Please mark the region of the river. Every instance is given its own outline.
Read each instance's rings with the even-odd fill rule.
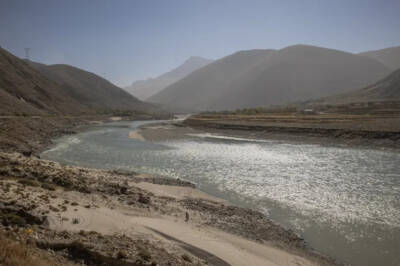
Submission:
[[[150,142],[127,138],[129,133],[142,125],[155,122],[143,121],[117,122],[92,127],[84,132],[56,139],[53,147],[41,154],[42,158],[69,164],[89,167],[111,169],[120,169],[159,174],[193,181],[203,191],[228,200],[239,205],[259,210],[278,223],[301,234],[312,247],[322,252],[352,265],[400,265],[400,152],[393,150],[381,150],[367,147],[359,148],[330,145],[316,145],[294,143],[272,140],[257,140],[219,136],[207,134],[192,135],[187,138],[173,141]]]

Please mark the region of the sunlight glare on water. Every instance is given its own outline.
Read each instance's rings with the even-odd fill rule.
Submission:
[[[43,153],[42,157],[66,163],[85,166],[111,169],[115,168],[152,173],[190,180],[196,183],[200,189],[238,204],[263,211],[272,219],[287,227],[294,229],[316,248],[335,257],[343,259],[355,265],[373,264],[398,265],[400,261],[396,246],[400,246],[400,153],[396,151],[387,151],[365,148],[356,148],[287,143],[267,140],[255,140],[205,134],[188,136],[187,139],[155,143],[130,139],[126,136],[144,122],[120,122],[96,128],[90,131],[59,139],[54,147]]]

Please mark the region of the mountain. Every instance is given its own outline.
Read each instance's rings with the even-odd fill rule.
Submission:
[[[212,62],[212,60],[207,59],[200,57],[190,57],[180,66],[156,78],[152,78],[145,80],[141,80],[133,82],[130,86],[123,88],[127,91],[136,97],[142,100],[145,100],[151,96],[159,92],[171,84],[181,79],[189,74],[194,71]]]
[[[173,109],[193,110],[205,110],[221,95],[228,93],[230,82],[240,78],[241,76],[265,61],[276,51],[273,50],[253,50],[249,51],[240,51],[212,63],[192,73],[158,93],[148,99],[151,102],[155,102],[163,104]]]
[[[159,109],[150,104],[142,102],[120,88],[114,85],[108,81],[94,74],[75,67],[64,65],[46,65],[26,60],[22,60],[13,55],[0,47],[0,115],[18,115],[22,114],[33,115],[55,114],[64,115],[66,114],[71,115],[90,114],[108,112],[141,112],[160,113]]]
[[[64,92],[77,101],[86,106],[97,111],[112,110],[127,110],[152,111],[154,107],[137,99],[122,89],[114,85],[103,78],[92,73],[72,66],[60,64],[52,65],[47,65],[29,61],[30,65],[39,71],[42,75],[58,84],[64,91]]]
[[[5,115],[16,115],[29,114],[33,115],[52,114],[69,114],[92,113],[90,109],[71,97],[56,83],[47,79],[36,70],[31,67],[28,63],[16,57],[0,47],[0,114]]]
[[[380,50],[371,51],[365,52],[358,54],[360,55],[375,59],[383,64],[387,67],[393,70],[399,69],[400,67],[400,46],[396,46],[398,47],[392,47]]]
[[[244,51],[225,57],[197,70],[148,99],[151,102],[157,103],[174,108],[197,111],[214,110],[225,110],[290,103],[291,102],[341,93],[352,89],[366,86],[382,78],[391,71],[381,63],[367,57],[336,50],[306,45],[293,45],[280,50],[256,50]]]
[[[324,104],[345,104],[349,103],[372,102],[397,101],[400,101],[400,69],[393,72],[389,75],[374,84],[358,90],[343,94],[333,96],[322,99],[317,103]]]

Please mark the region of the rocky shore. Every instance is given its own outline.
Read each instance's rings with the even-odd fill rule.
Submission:
[[[88,122],[65,123],[51,130],[53,121],[40,133],[35,133],[38,138],[34,141],[21,140],[14,142],[13,146],[2,146],[6,152],[0,152],[0,258],[5,265],[21,265],[25,264],[40,265],[245,265],[336,265],[335,261],[324,256],[309,248],[301,237],[269,220],[259,212],[235,206],[197,190],[193,184],[182,180],[139,173],[119,171],[110,171],[69,166],[50,161],[42,160],[33,154],[48,143],[49,136],[65,133],[72,133],[75,125],[82,125]],[[8,252],[11,248],[21,253]],[[26,146],[32,150],[23,151]],[[18,150],[25,153],[12,152]]]

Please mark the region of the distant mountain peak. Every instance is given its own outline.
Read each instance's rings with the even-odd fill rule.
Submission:
[[[190,56],[189,58],[185,60],[184,64],[189,63],[195,63],[207,61],[205,62],[211,62],[212,60],[198,56]]]
[[[198,56],[191,56],[185,61],[198,60],[208,60],[208,59]]]
[[[195,70],[212,62],[213,60],[208,59],[197,56],[191,56],[181,65],[174,69],[162,75],[174,76],[180,79],[186,76]]]
[[[194,71],[212,62],[213,60],[208,59],[198,56],[192,56],[184,61],[184,63],[174,69],[155,78],[150,78],[145,80],[141,80],[133,82],[130,86],[123,88],[127,91],[136,97],[142,100],[145,100],[151,96],[159,92],[168,86],[174,83],[183,78]]]

